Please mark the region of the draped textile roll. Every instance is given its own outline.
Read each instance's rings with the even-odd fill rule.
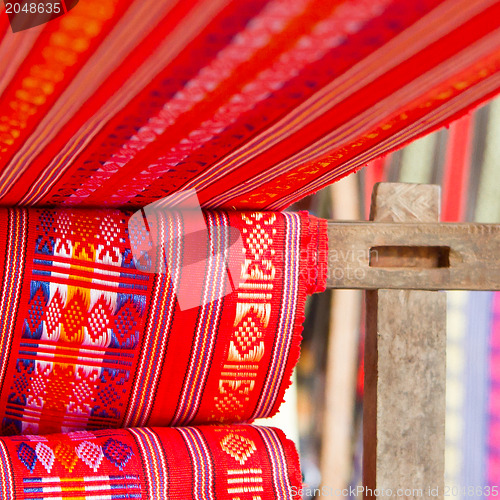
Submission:
[[[79,432],[41,436],[5,437],[0,439],[0,488],[2,500],[38,500],[51,499],[96,500],[134,499],[155,500],[298,500],[301,483],[298,455],[293,444],[277,429],[244,425],[175,428],[138,428]]]
[[[170,251],[164,254],[169,269],[163,273],[150,273],[138,268],[132,254],[131,240],[142,241],[144,235],[129,212],[117,210],[47,209],[0,209],[1,288],[0,293],[0,418],[2,434],[38,434],[89,429],[175,425],[212,422],[244,422],[276,413],[298,357],[306,294],[325,289],[326,279],[327,242],[326,221],[301,213],[245,212],[204,212],[203,217],[213,249],[202,266],[201,280],[192,272],[189,248],[168,237],[177,233],[187,221],[177,214],[162,227]],[[242,264],[233,279],[233,291],[225,295],[216,295],[229,269],[217,249],[227,246],[228,230],[234,230],[241,236]],[[209,298],[195,307],[181,309],[178,295],[183,279],[194,298]]]
[[[0,15],[0,205],[130,206],[138,207],[182,189],[197,189],[203,207],[278,210],[428,132],[446,124],[497,93],[500,87],[500,1],[494,0],[84,0],[66,14],[41,27],[12,34],[5,12]]]

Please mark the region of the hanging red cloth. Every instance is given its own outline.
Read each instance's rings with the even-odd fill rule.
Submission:
[[[64,15],[41,27],[13,34],[7,29],[0,41],[0,205],[142,206],[181,189],[196,189],[204,208],[280,209],[418,137],[449,122],[496,93],[500,87],[500,4],[499,0],[190,0],[181,2],[149,0],[85,0]]]

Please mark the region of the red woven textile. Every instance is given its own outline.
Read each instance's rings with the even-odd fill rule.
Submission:
[[[500,87],[500,0],[85,0],[68,13],[42,27],[11,34],[5,13],[0,18],[0,140],[0,201],[1,205],[143,206],[180,189],[196,188],[204,208],[280,209],[374,159],[455,118],[496,93]]]
[[[298,500],[301,482],[298,457],[292,442],[286,439],[280,430],[250,426],[235,425],[227,427],[150,428],[88,432],[84,431],[66,434],[0,438],[0,488],[2,500],[66,498],[93,500],[135,499],[152,500],[236,500]]]
[[[232,293],[193,308],[181,310],[176,296],[181,279],[188,279],[194,293],[212,297],[227,269],[214,257],[209,258],[199,288],[184,258],[189,249],[179,246],[169,255],[169,273],[153,274],[138,270],[132,257],[128,223],[131,213],[119,210],[43,209],[0,209],[0,248],[2,252],[0,303],[0,418],[2,434],[38,434],[85,429],[172,425],[181,426],[193,423],[246,421],[276,413],[298,357],[306,294],[325,289],[326,276],[326,222],[303,213],[243,212],[205,212],[204,217],[209,230],[216,228],[236,228],[243,237],[243,264]],[[165,230],[173,235],[186,222],[177,217]],[[133,238],[140,239],[142,235],[132,226]],[[211,246],[218,247],[217,236],[212,236]]]

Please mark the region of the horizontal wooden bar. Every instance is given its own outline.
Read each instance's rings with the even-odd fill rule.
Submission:
[[[494,224],[459,223],[328,222],[329,246],[327,287],[332,288],[365,289],[475,290],[500,290],[500,225]]]

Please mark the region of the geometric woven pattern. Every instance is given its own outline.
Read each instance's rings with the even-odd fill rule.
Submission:
[[[197,428],[151,428],[81,432],[43,436],[5,437],[0,439],[0,488],[2,500],[54,498],[76,498],[84,500],[108,499],[179,500],[299,500],[301,484],[298,456],[293,445],[279,430],[245,425],[201,426]],[[247,449],[244,464],[241,459],[242,445]],[[228,453],[229,446],[238,452]]]
[[[191,292],[209,298],[228,269],[217,264],[215,255],[209,256],[197,289],[184,260],[191,258],[188,249],[179,243],[168,274],[147,273],[133,260],[128,223],[131,212],[114,209],[89,210],[79,209],[1,209],[0,223],[9,233],[0,233],[0,248],[5,249],[0,295],[12,297],[15,313],[2,315],[0,378],[0,434],[33,434],[152,425],[182,425],[211,422],[239,422],[276,413],[297,359],[306,293],[324,289],[326,274],[326,223],[304,213],[244,212],[205,212],[207,228],[236,228],[241,236],[244,256],[230,293],[189,309],[181,309],[176,294],[176,283],[188,278]],[[72,469],[79,458],[95,469],[103,456],[90,444],[71,451],[64,443],[52,450],[56,460]],[[125,466],[130,455],[111,440],[102,450],[105,457]],[[52,455],[43,448],[39,460],[50,470]],[[212,231],[214,249],[227,231]],[[183,221],[178,219],[166,228],[174,235]],[[35,459],[27,448],[22,449],[27,464]],[[139,230],[132,229],[134,239],[142,238]],[[18,262],[13,272],[8,262]]]

